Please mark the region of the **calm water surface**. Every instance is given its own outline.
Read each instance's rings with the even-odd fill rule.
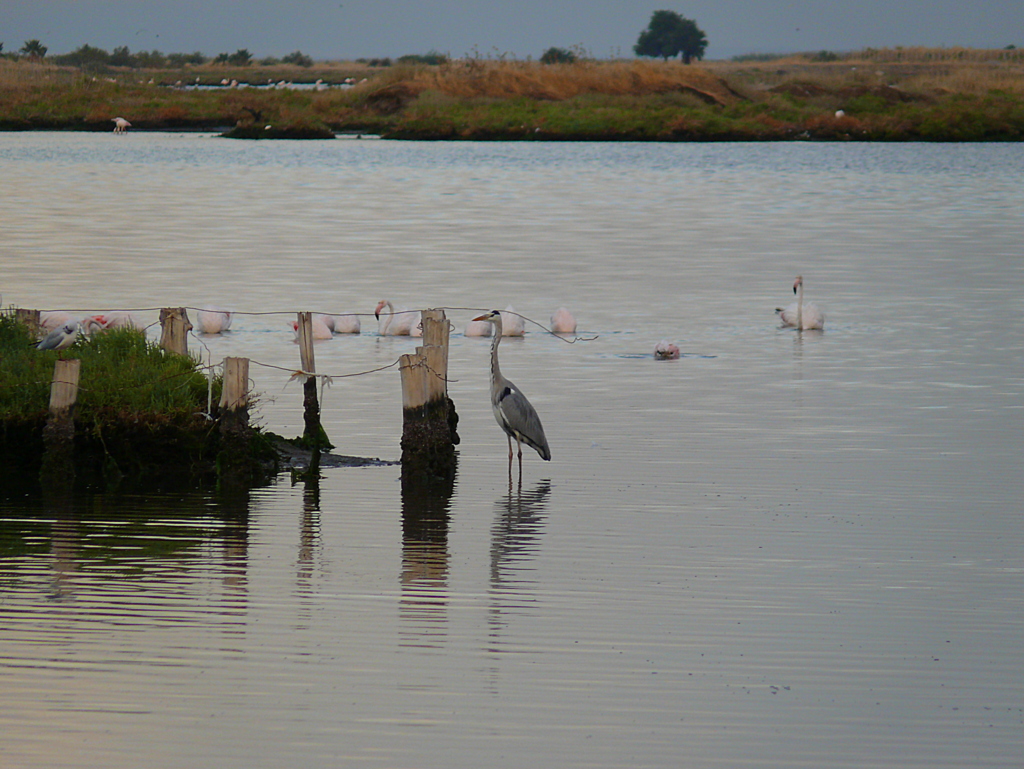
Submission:
[[[474,309],[452,309],[451,395],[461,416],[459,470],[450,494],[402,488],[397,466],[326,470],[318,490],[282,478],[241,498],[208,493],[88,494],[70,500],[0,493],[0,727],[4,767],[364,766],[369,767],[1013,767],[1024,754],[1024,536],[1020,450],[1024,436],[1024,157],[1018,145],[856,145],[430,144],[371,141],[240,143],[203,135],[8,134],[0,137],[0,290],[5,305],[88,311],[132,308],[149,323],[161,306],[218,304],[240,312],[229,335],[190,339],[190,348],[215,365],[228,354],[250,357],[260,423],[289,436],[301,432],[301,388],[287,377],[299,363],[289,324],[297,310],[363,313],[363,334],[317,344],[317,370],[336,376],[324,397],[324,425],[341,453],[397,459],[402,406],[397,370],[343,378],[393,362],[417,342],[376,336],[372,310],[382,297],[407,307],[514,308],[543,324],[560,304],[577,314],[582,340],[570,345],[534,327],[501,345],[503,368],[540,411],[555,459],[548,465],[529,453],[521,482],[507,478],[506,445],[487,404],[488,341],[460,334]],[[790,303],[796,274],[827,315],[825,332],[779,330],[773,308]],[[650,353],[660,338],[679,343],[683,359],[656,363]]]

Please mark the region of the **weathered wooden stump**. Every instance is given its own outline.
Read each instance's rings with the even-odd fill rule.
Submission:
[[[249,359],[229,357],[224,359],[224,378],[221,399],[219,405],[219,424],[221,447],[218,463],[221,477],[231,482],[245,483],[251,479],[253,464],[251,446],[251,430],[249,426],[248,397],[248,379]]]
[[[425,310],[422,315],[424,345],[417,348],[416,353],[401,356],[400,370],[402,379],[403,405],[403,434],[401,438],[403,478],[416,476],[428,478],[448,479],[454,477],[455,463],[454,446],[458,443],[457,422],[454,406],[447,394],[447,369],[450,326],[442,310]]]
[[[187,355],[187,334],[193,327],[188,318],[186,308],[165,308],[160,311],[159,319],[162,330],[160,345],[163,349],[176,354]]]
[[[321,411],[317,392],[317,381],[315,376],[308,376],[303,384],[303,397],[304,429],[301,443],[312,452],[307,472],[312,476],[318,475],[321,451],[333,447],[323,429],[320,416]],[[315,365],[312,323],[312,312],[299,312],[298,317],[298,327],[300,354],[300,363],[302,371],[311,375],[315,374]]]

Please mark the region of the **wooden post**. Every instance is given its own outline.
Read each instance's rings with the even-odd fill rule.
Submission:
[[[427,372],[424,358],[417,347],[417,354],[403,354],[400,358],[400,369],[402,384],[403,408],[405,412],[422,409],[427,402],[426,389],[426,382]]]
[[[76,403],[81,361],[77,359],[59,359],[55,365],[51,389],[48,420],[43,430],[44,452],[40,476],[44,486],[70,489],[74,479],[74,438],[75,432],[73,414]]]
[[[187,355],[187,334],[193,327],[188,318],[185,307],[178,308],[167,308],[161,309],[159,317],[162,329],[160,346],[169,352],[181,355]]]
[[[40,311],[20,308],[14,310],[16,320],[27,326],[32,336],[35,337],[39,336],[40,326]]]
[[[220,408],[230,411],[237,411],[241,409],[247,409],[248,403],[248,379],[249,359],[245,358],[227,357],[223,363],[224,371],[222,395],[220,402]]]
[[[49,409],[51,416],[62,416],[72,409],[76,403],[81,361],[77,359],[59,359],[56,363],[52,382]]]
[[[248,399],[248,382],[249,358],[226,357],[223,362],[224,373],[222,393],[219,405],[219,427],[221,439],[221,451],[218,461],[221,476],[231,487],[244,486],[252,476],[254,461],[251,456],[250,445],[251,432],[249,426]]]
[[[414,475],[427,478],[450,479],[454,477],[455,461],[454,446],[458,441],[456,430],[457,414],[453,421],[454,407],[447,395],[447,368],[449,325],[442,310],[427,310],[422,313],[424,346],[417,349],[416,353],[403,355],[400,366],[403,398],[403,421],[402,452],[403,478]]]
[[[303,444],[312,451],[309,468],[310,475],[316,475],[319,467],[321,449],[331,447],[320,421],[320,407],[318,401],[316,377],[310,377],[303,383],[304,397],[304,429],[302,440]],[[302,370],[308,374],[315,374],[315,363],[313,345],[312,312],[299,312],[298,317],[298,338],[300,349],[300,363]]]

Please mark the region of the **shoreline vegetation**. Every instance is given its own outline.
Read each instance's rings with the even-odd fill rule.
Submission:
[[[108,67],[96,72],[39,61],[0,59],[0,130],[113,131],[113,117],[125,117],[135,130],[212,131],[242,138],[329,138],[342,134],[413,140],[649,141],[1021,141],[1024,137],[1024,49],[896,49],[741,58],[684,65],[677,61],[579,59],[559,64],[479,58],[381,66],[357,62],[236,66],[211,63],[156,69]]]

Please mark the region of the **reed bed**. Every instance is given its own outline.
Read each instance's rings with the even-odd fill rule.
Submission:
[[[189,90],[160,86],[167,74],[128,71],[101,78],[42,64],[0,61],[0,129],[69,128],[111,131],[111,117],[127,117],[136,129],[210,129],[235,127],[235,135],[250,138],[324,137],[336,132],[376,133],[391,138],[443,139],[618,140],[896,140],[1017,141],[1024,138],[1024,56],[1020,52],[953,49],[895,49],[824,55],[799,54],[756,61],[708,62],[687,67],[678,62],[589,60],[566,64],[474,59],[364,69],[360,84],[350,89],[308,90],[231,89]],[[210,66],[190,69],[191,81],[216,82],[224,69]],[[260,67],[247,68],[250,83],[265,83],[274,77]]]
[[[590,94],[632,97],[686,91],[705,93],[721,102],[734,101],[735,95],[721,78],[703,69],[675,62],[657,63],[644,61],[604,62],[585,61],[569,64],[545,65],[533,62],[464,60],[436,67],[396,68],[380,76],[376,83],[385,88],[398,83],[414,92],[434,91],[456,99],[529,99],[559,101]]]

